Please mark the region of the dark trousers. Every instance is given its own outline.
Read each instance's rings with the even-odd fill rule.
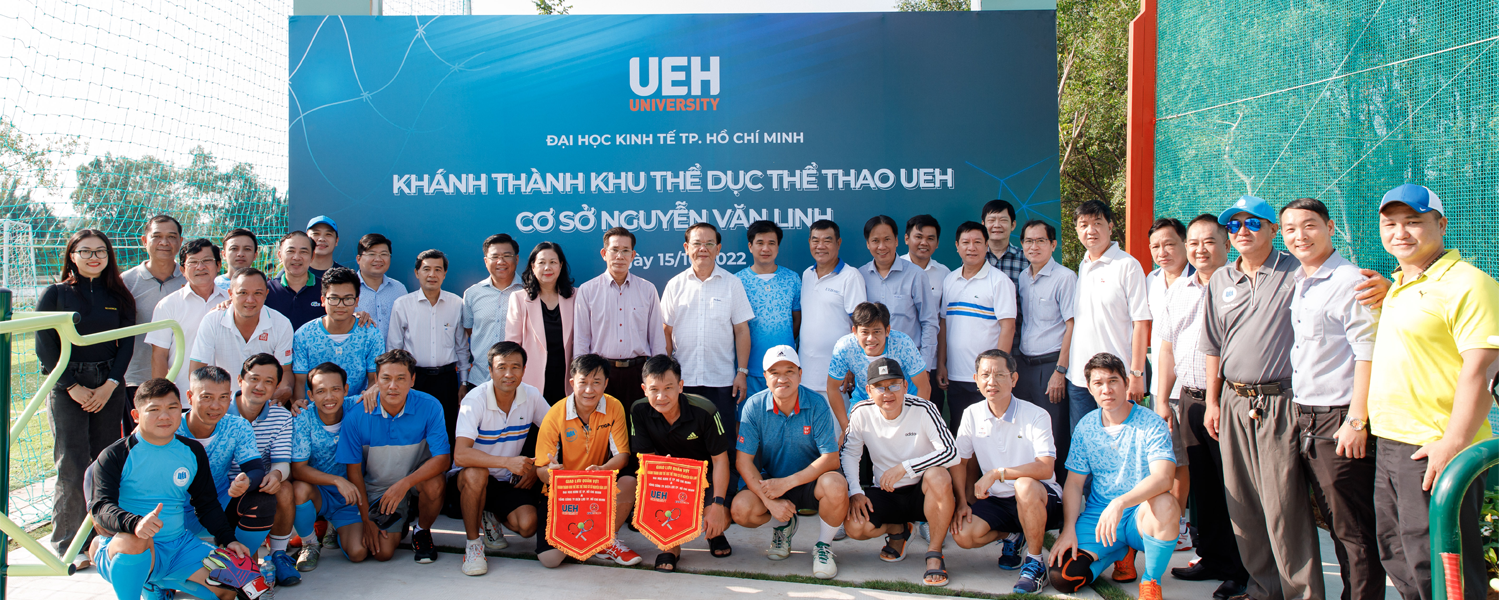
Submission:
[[[54,437],[54,461],[58,473],[54,491],[53,530],[50,540],[57,554],[62,555],[71,543],[88,510],[84,495],[84,479],[87,468],[106,447],[122,438],[121,413],[125,404],[125,386],[118,386],[106,404],[97,412],[86,412],[67,392],[62,385],[58,385],[50,392],[48,412]],[[110,362],[99,363],[72,363],[64,367],[73,371],[74,379],[85,387],[97,387],[107,381]]]
[[[1330,530],[1343,581],[1342,600],[1379,600],[1385,598],[1385,570],[1379,559],[1379,548],[1375,530],[1374,490],[1375,468],[1374,438],[1368,437],[1365,457],[1361,459],[1339,456],[1336,451],[1337,441],[1304,437],[1310,435],[1333,438],[1345,419],[1348,407],[1314,408],[1298,406],[1297,425],[1303,440],[1310,439],[1310,444],[1302,443],[1302,468],[1311,481],[1313,496]]]
[[[694,386],[685,386],[682,392],[702,396],[712,402],[718,410],[721,422],[725,430],[725,435],[731,440],[737,440],[738,412],[738,401],[734,395],[732,386],[722,387]],[[735,468],[737,451],[731,446],[728,453],[729,467],[729,486],[725,491],[726,497],[730,498],[739,489],[739,477]],[[710,487],[707,497],[711,500],[713,493]]]
[[[1067,473],[1065,466],[1070,446],[1071,435],[1069,411],[1070,401],[1065,395],[1060,402],[1052,402],[1046,392],[1050,380],[1056,373],[1057,353],[1046,355],[1034,357],[1017,356],[1019,378],[1013,390],[1013,396],[1031,403],[1047,411],[1051,418],[1052,435],[1057,453],[1054,472],[1056,480],[1060,483],[1065,483]]]
[[[964,411],[973,404],[986,401],[974,382],[950,381],[947,391],[947,400],[949,411],[949,429],[956,436]]]
[[[642,387],[643,381],[641,372],[644,363],[648,357],[637,357],[628,359],[606,359],[609,364],[609,374],[605,392],[622,403],[628,413],[629,406],[635,401],[645,396]]]
[[[443,407],[448,439],[451,447],[455,437],[456,419],[458,415],[461,400],[460,389],[461,382],[455,362],[438,367],[416,367],[413,389],[426,393],[435,397]]]
[[[132,414],[133,403],[138,386],[125,386],[125,401],[122,408],[122,437],[129,436],[135,431],[137,424]],[[180,390],[184,395],[186,390]]]
[[[1204,564],[1240,583],[1247,583],[1248,576],[1239,553],[1230,518],[1226,500],[1221,445],[1209,436],[1204,424],[1205,400],[1202,390],[1182,388],[1181,400],[1183,435],[1187,448],[1192,494],[1196,512],[1194,548]]]
[[[1222,395],[1219,438],[1230,514],[1239,547],[1252,550],[1241,555],[1249,575],[1247,595],[1258,600],[1325,598],[1323,572],[1309,488],[1299,455],[1300,437],[1296,426],[1292,393],[1261,397],[1258,401],[1238,394],[1225,384]],[[1263,414],[1257,419],[1250,417],[1251,407],[1256,402],[1262,405]]]
[[[1429,510],[1430,493],[1421,489],[1427,464],[1426,459],[1414,460],[1409,457],[1420,447],[1388,439],[1378,439],[1376,443],[1374,497],[1379,556],[1389,577],[1404,600],[1430,600],[1432,588]],[[1462,574],[1464,586],[1462,597],[1468,600],[1483,600],[1486,596],[1487,578],[1478,518],[1483,498],[1485,477],[1479,475],[1462,498],[1459,521],[1462,532]]]

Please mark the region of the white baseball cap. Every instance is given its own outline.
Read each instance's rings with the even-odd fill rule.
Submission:
[[[779,345],[768,349],[762,362],[763,367],[766,369],[773,367],[776,363],[784,361],[790,362],[800,368],[801,366],[798,355],[795,349],[788,345]]]

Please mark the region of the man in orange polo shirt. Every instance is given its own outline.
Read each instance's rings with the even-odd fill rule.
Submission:
[[[569,367],[574,393],[553,405],[542,422],[537,440],[536,472],[539,479],[550,486],[550,470],[609,470],[617,472],[617,496],[615,521],[621,528],[633,510],[636,478],[624,471],[630,459],[628,424],[622,404],[612,396],[605,394],[609,373],[608,361],[594,353],[575,357]],[[563,562],[566,555],[546,542],[546,511],[543,505],[541,524],[536,533],[536,553],[539,561],[548,568],[555,568]],[[613,545],[596,555],[626,566],[638,564],[642,558],[617,539]]]

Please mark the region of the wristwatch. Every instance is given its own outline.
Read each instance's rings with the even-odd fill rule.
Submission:
[[[1129,372],[1130,375],[1136,377],[1145,377],[1145,371],[1139,371],[1131,369]]]
[[[1366,420],[1349,417],[1344,420],[1355,431],[1365,431],[1367,424]]]
[[[719,496],[715,496],[712,500],[712,504],[723,506],[727,507],[727,502],[725,497]]]
[[[1055,368],[1055,371],[1060,374],[1066,375],[1069,369],[1064,365],[1058,363]]]
[[[742,374],[748,374],[748,369],[744,367],[741,367],[737,369],[737,373]]]

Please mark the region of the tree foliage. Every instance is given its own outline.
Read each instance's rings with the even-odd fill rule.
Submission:
[[[39,189],[54,188],[60,184],[61,164],[80,151],[80,142],[75,138],[61,136],[50,139],[36,138],[21,131],[9,121],[0,117],[0,218],[23,222],[32,225],[33,244],[42,248],[59,244],[69,233],[64,223],[47,204],[34,199],[34,193]],[[47,257],[38,255],[39,264],[46,264]]]
[[[900,0],[896,5],[897,11],[910,12],[949,11],[968,11],[972,8],[970,0]]]
[[[1059,141],[1059,162],[1063,223],[1062,245],[1065,263],[1075,264],[1082,258],[1082,249],[1066,216],[1079,204],[1088,200],[1099,200],[1111,204],[1116,215],[1115,239],[1124,240],[1126,128],[1127,122],[1128,26],[1138,11],[1138,3],[1130,0],[1059,0],[1057,8]]]
[[[551,15],[555,14],[562,15],[570,14],[571,7],[566,4],[565,0],[533,0],[535,6],[539,15]]]

